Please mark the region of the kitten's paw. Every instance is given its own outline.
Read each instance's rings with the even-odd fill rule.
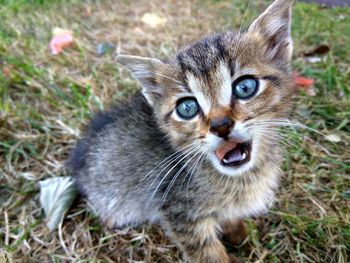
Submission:
[[[228,221],[223,224],[222,227],[223,232],[222,241],[225,243],[235,245],[240,245],[243,241],[248,235],[246,228],[246,226],[243,220],[231,220],[233,221]]]

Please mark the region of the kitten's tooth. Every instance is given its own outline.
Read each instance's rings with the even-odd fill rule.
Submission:
[[[242,156],[242,160],[246,159],[247,155],[246,157],[246,153],[243,153]]]
[[[228,162],[229,164],[228,160],[224,159],[223,158],[223,163],[227,164]]]

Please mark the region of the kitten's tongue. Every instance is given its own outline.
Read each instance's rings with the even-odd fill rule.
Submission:
[[[238,142],[231,141],[227,141],[217,149],[215,153],[219,160],[223,160],[224,156],[229,152],[236,148]],[[236,161],[234,159],[236,159],[237,156],[237,160],[240,155],[240,154],[232,154],[232,159],[234,160],[229,160],[231,161],[230,162]],[[240,153],[239,149],[237,152],[238,153]],[[230,159],[231,159],[231,153],[230,155]],[[234,152],[236,152],[235,150]]]

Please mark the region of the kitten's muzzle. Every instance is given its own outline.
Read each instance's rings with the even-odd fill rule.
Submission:
[[[228,135],[229,135],[234,126],[234,122],[231,118],[227,117],[223,117],[223,118],[212,119],[210,122],[210,131],[219,137],[223,138],[226,140],[228,139]]]

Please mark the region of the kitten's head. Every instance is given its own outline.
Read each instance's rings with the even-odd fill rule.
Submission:
[[[232,176],[238,175],[274,159],[275,152],[276,131],[270,129],[270,122],[288,116],[293,86],[290,65],[293,44],[290,34],[292,0],[276,0],[260,17],[255,20],[245,32],[228,32],[211,36],[182,49],[174,58],[166,63],[156,59],[119,55],[117,60],[128,68],[141,83],[144,96],[152,107],[159,124],[169,137],[175,147],[190,157],[197,158],[202,154],[220,173]]]

